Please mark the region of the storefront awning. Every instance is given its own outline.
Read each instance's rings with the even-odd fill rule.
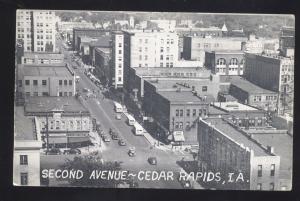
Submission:
[[[181,142],[185,141],[185,140],[184,136],[183,131],[174,131],[173,133],[174,141],[177,142]]]

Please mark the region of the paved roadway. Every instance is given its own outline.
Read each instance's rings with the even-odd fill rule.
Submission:
[[[119,146],[117,141],[113,140],[109,143],[105,143],[105,148],[102,152],[103,159],[109,161],[122,161],[122,168],[131,172],[136,173],[139,171],[151,170],[160,171],[162,170],[178,172],[181,168],[175,163],[183,157],[187,158],[192,157],[183,153],[168,151],[170,150],[163,150],[155,148],[151,148],[151,146],[143,136],[136,136],[133,134],[133,130],[131,126],[127,125],[125,115],[122,115],[121,121],[116,119],[112,100],[106,98],[102,100],[103,94],[97,92],[99,88],[85,75],[82,68],[78,66],[78,68],[74,69],[75,73],[81,77],[80,82],[78,83],[76,88],[82,93],[82,88],[88,88],[96,91],[97,98],[81,98],[82,102],[102,126],[102,129],[108,134],[109,128],[114,128],[119,134],[126,141],[127,145],[125,146]],[[181,188],[181,186],[177,180],[171,181],[166,181],[162,180],[158,181],[144,181],[138,181],[140,188]],[[63,164],[66,158],[71,158],[74,156],[60,156],[53,155],[49,156],[41,156],[41,164],[42,168],[57,168],[62,164]],[[58,43],[62,53],[65,54],[65,61],[72,66],[77,66],[77,63],[71,60],[70,52],[66,51],[62,48],[62,43]],[[149,156],[154,156],[157,158],[158,164],[154,166],[149,164],[147,160]],[[136,157],[129,157],[128,150],[130,146],[134,146],[136,149]]]

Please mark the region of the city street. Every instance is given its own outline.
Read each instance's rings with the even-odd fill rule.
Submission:
[[[103,95],[97,86],[85,75],[82,67],[77,65],[77,63],[72,61],[71,58],[70,52],[64,50],[62,43],[59,46],[61,51],[65,56],[66,62],[71,66],[78,66],[74,70],[76,75],[80,76],[80,80],[76,87],[82,96],[79,97],[84,106],[89,110],[93,118],[100,122],[102,128],[107,135],[110,128],[113,128],[126,143],[126,146],[120,146],[117,140],[112,140],[109,142],[101,142],[105,147],[101,153],[105,161],[122,161],[122,169],[128,170],[131,172],[136,173],[140,171],[150,170],[161,171],[161,170],[170,171],[179,172],[181,168],[176,163],[176,161],[181,160],[183,156],[187,159],[190,157],[192,161],[191,154],[187,155],[183,152],[174,152],[170,150],[166,150],[153,147],[149,144],[145,137],[134,135],[133,126],[129,126],[126,122],[126,117],[123,113],[121,120],[116,120],[116,114],[114,110],[114,105],[112,100],[107,98],[103,99]],[[42,156],[41,159],[42,168],[57,168],[62,164],[63,164],[66,158],[71,158],[74,156],[58,155],[53,155],[51,156]],[[181,186],[177,180],[171,181],[162,181],[139,181],[139,187],[163,188],[181,188]],[[95,92],[97,98],[86,97],[82,90],[83,88],[87,88]],[[136,151],[136,157],[131,157],[128,155],[129,147],[135,147]],[[147,160],[150,157],[157,157],[157,165],[150,165]]]

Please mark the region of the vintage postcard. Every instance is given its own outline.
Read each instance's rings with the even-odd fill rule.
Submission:
[[[18,9],[16,13],[15,101],[14,114],[14,159],[13,184],[19,186],[126,188],[195,189],[286,191],[292,190],[293,160],[294,53],[295,43],[295,19],[294,15],[262,14],[149,12],[34,10]]]

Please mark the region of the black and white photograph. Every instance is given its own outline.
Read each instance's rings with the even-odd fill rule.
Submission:
[[[293,162],[294,80],[295,16],[291,14],[203,13],[195,12],[154,12],[16,9],[14,108],[13,175],[11,179],[14,186],[72,187],[155,189],[285,191],[292,191]]]

